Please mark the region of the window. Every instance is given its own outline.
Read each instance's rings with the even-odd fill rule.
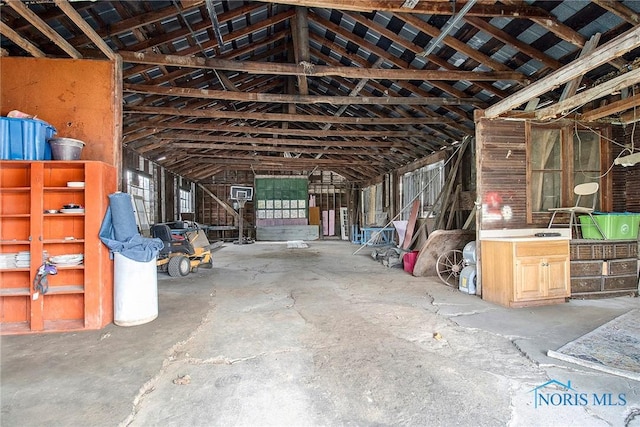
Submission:
[[[589,130],[575,130],[571,128],[552,128],[531,126],[528,148],[528,163],[530,180],[529,189],[531,205],[530,212],[548,212],[549,208],[573,205],[575,203],[573,189],[575,185],[586,182],[597,182],[601,184],[601,135]]]
[[[436,202],[444,186],[444,161],[439,161],[403,175],[402,181],[401,198],[401,204],[405,210],[402,213],[402,219],[408,221],[411,209],[406,205],[410,205],[418,196],[421,203],[421,208],[418,215],[422,218],[429,216],[432,212],[437,211]]]
[[[187,190],[180,188],[180,213],[194,213],[194,206],[193,193],[191,189]]]
[[[149,221],[153,223],[156,219],[154,213],[155,212],[153,204],[154,197],[152,197],[152,181],[151,176],[138,171],[127,170],[126,175],[126,191],[131,195],[140,197],[144,202],[146,212],[149,217]]]
[[[530,157],[529,163],[531,172],[532,209],[534,212],[547,211],[548,208],[559,207],[561,203],[562,189],[562,164],[561,129],[548,129],[532,128],[531,132]]]

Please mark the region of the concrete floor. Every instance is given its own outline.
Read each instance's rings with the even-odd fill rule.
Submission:
[[[501,426],[609,426],[640,425],[640,382],[595,371],[546,357],[547,353],[638,306],[640,299],[628,297],[602,300],[573,300],[561,305],[509,310],[447,287],[436,278],[416,278],[399,269],[388,269],[370,257],[368,248],[353,256],[357,246],[337,241],[309,242],[309,249],[290,249],[280,243],[227,244],[214,254],[214,267],[179,279],[159,274],[159,318],[145,325],[126,327],[110,325],[100,331],[1,337],[1,426],[155,426],[309,426],[322,425]],[[552,379],[571,384],[579,392],[625,394],[625,406],[549,406],[535,408],[532,390]]]

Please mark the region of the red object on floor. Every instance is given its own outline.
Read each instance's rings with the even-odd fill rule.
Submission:
[[[404,270],[410,274],[412,274],[417,258],[419,251],[413,251],[405,254],[404,253],[403,260],[403,266]]]

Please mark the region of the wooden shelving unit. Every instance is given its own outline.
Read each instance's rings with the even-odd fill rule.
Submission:
[[[0,254],[30,252],[30,267],[0,269],[0,325],[2,334],[10,334],[91,329],[100,329],[113,320],[113,265],[106,248],[97,236],[108,204],[108,195],[116,191],[116,169],[101,162],[91,161],[0,161]],[[47,276],[49,288],[45,294],[36,292],[33,285],[40,266],[44,263],[43,254],[51,256],[74,254],[84,254],[84,262],[79,265],[57,267],[57,274]],[[48,210],[59,210],[66,204],[76,204],[84,207],[84,213],[44,213]],[[85,182],[84,188],[69,187],[66,182]]]

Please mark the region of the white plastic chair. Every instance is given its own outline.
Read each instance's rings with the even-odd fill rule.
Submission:
[[[549,222],[548,228],[552,227],[554,219],[557,213],[566,213],[570,214],[569,228],[576,227],[576,236],[578,236],[578,222],[575,214],[583,214],[588,215],[602,237],[604,239],[606,237],[591,213],[595,210],[596,202],[597,197],[593,196],[593,202],[591,207],[585,207],[580,205],[581,196],[591,196],[598,192],[599,188],[599,184],[595,182],[579,184],[574,187],[574,193],[577,197],[575,206],[569,207],[549,208],[548,210],[553,213]]]

